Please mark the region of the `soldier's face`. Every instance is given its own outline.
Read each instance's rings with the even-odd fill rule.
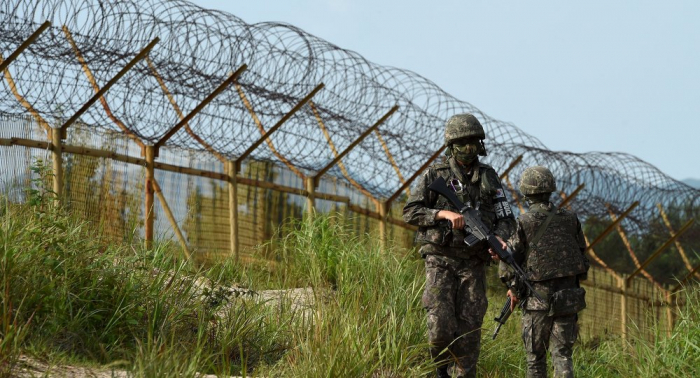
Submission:
[[[479,140],[476,138],[462,138],[454,140],[453,139],[452,144],[455,146],[464,146],[472,144],[477,145],[478,145]]]
[[[455,157],[460,163],[465,164],[469,164],[474,161],[474,160],[478,154],[479,148],[479,142],[477,139],[467,138],[463,138],[454,141],[452,145],[453,153]]]

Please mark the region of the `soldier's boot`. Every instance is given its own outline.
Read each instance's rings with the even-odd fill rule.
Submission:
[[[450,373],[449,377],[454,378],[475,378],[476,376],[476,372],[475,367],[474,367],[467,369],[462,368],[457,365],[454,365],[449,373]]]
[[[436,377],[439,378],[451,378],[448,372],[448,366],[444,365],[439,367],[436,370]]]

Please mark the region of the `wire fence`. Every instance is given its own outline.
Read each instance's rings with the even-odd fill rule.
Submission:
[[[637,280],[647,281],[665,298],[672,289],[659,283],[646,266],[670,246],[676,248],[689,279],[697,276],[697,256],[683,250],[680,241],[691,233],[696,241],[700,191],[674,180],[638,158],[623,153],[575,153],[551,151],[535,138],[513,125],[489,117],[470,104],[450,96],[428,80],[412,72],[378,65],[289,25],[275,23],[247,24],[230,14],[205,10],[183,1],[8,0],[0,4],[0,49],[3,78],[0,82],[0,129],[3,189],[8,197],[21,201],[32,178],[29,168],[39,158],[52,164],[59,180],[55,185],[68,208],[99,225],[114,238],[155,237],[178,239],[187,253],[250,255],[248,251],[265,240],[287,219],[298,218],[305,207],[344,212],[358,233],[375,233],[385,242],[411,247],[412,228],[400,221],[401,204],[414,180],[428,164],[441,156],[444,122],[454,113],[473,112],[484,124],[488,137],[486,162],[502,173],[511,205],[523,209],[513,184],[528,165],[545,165],[552,170],[564,199],[585,183],[585,187],[568,205],[587,223],[610,219],[589,242],[589,256],[613,281],[595,287],[589,312],[595,326],[616,317],[613,295],[654,302],[656,293],[634,294]],[[623,242],[619,247],[636,270],[624,278],[604,255],[595,254],[608,234],[617,231]],[[657,252],[636,256],[637,240],[665,233],[669,230]],[[634,299],[620,306],[620,319],[633,317]],[[681,226],[668,221],[665,212],[673,219],[690,220]]]
[[[233,15],[200,8],[184,1],[149,0],[145,1],[47,0],[7,0],[0,7],[0,51],[8,53],[18,48],[47,20],[52,24],[8,65],[0,92],[13,95],[0,97],[0,112],[8,114],[32,114],[43,122],[68,118],[78,113],[126,67],[133,63],[94,106],[89,106],[77,117],[89,126],[124,132],[149,145],[163,145],[212,152],[230,159],[246,158],[283,164],[301,178],[316,175],[382,117],[390,115],[367,137],[325,173],[344,181],[377,200],[393,197],[424,162],[441,148],[444,123],[452,114],[466,112],[475,113],[487,129],[488,162],[500,172],[520,155],[523,161],[509,173],[514,180],[530,165],[546,165],[554,172],[561,190],[568,194],[585,181],[586,189],[571,205],[582,216],[606,217],[605,203],[616,209],[624,209],[636,200],[640,203],[628,217],[637,233],[646,230],[659,202],[666,208],[688,212],[687,218],[697,218],[699,191],[672,179],[636,157],[621,153],[576,153],[550,151],[540,141],[512,124],[495,120],[467,102],[456,99],[425,78],[408,71],[373,64],[356,53],[341,48],[290,25],[275,23],[247,24]],[[224,83],[228,84],[176,132],[172,129]],[[266,148],[247,149],[287,115],[283,125],[265,140]],[[238,75],[227,83],[232,71]],[[301,101],[305,104],[289,114]]]
[[[64,206],[72,212],[99,225],[104,232],[115,240],[133,240],[135,236],[143,238],[145,211],[145,169],[144,165],[81,154],[64,154]],[[188,246],[204,259],[214,258],[218,255],[231,253],[231,243],[228,188],[223,164],[212,156],[199,151],[168,147],[162,150],[158,161],[163,164],[221,174],[219,179],[156,169],[156,178],[179,228],[186,234]],[[286,188],[288,192],[241,183],[238,191],[239,239],[243,257],[249,259],[255,247],[270,239],[283,223],[302,219],[307,199],[304,195],[288,193],[289,188],[297,188],[299,193],[303,193],[304,183],[288,169],[266,162],[249,161],[243,164],[241,176],[251,182],[266,183]],[[0,139],[6,147],[0,148],[0,157],[4,163],[0,167],[0,191],[12,201],[21,202],[26,200],[27,190],[38,176],[31,171],[41,161],[50,167],[53,157],[48,142],[42,149],[37,144],[47,137],[32,117],[0,116]],[[319,187],[326,192],[335,193],[337,198],[347,199],[347,203],[333,201],[317,200],[316,211],[340,213],[357,234],[377,233],[378,225],[377,215],[371,216],[373,203],[356,189],[339,180],[330,177],[321,181]],[[70,129],[65,144],[83,148],[83,152],[97,150],[138,157],[141,149],[124,134],[92,128],[85,125],[77,125]],[[169,222],[162,206],[154,206],[156,239],[177,241],[173,231],[173,225]],[[387,236],[390,243],[409,246],[413,238],[413,227],[406,225],[390,225]],[[397,204],[392,210],[394,218],[400,218],[402,204]],[[34,141],[23,145],[10,145],[19,141]],[[38,148],[27,148],[27,144]]]
[[[64,206],[73,213],[99,227],[104,235],[114,241],[132,242],[143,238],[145,211],[144,201],[146,168],[138,164],[85,155],[97,147],[116,154],[138,154],[139,149],[126,135],[78,125],[68,134],[67,143],[83,148],[82,154],[64,154]],[[641,337],[651,337],[657,332],[668,332],[682,303],[671,297],[671,288],[638,276],[625,285],[625,276],[594,265],[585,284],[588,308],[581,313],[581,332],[591,338],[618,335],[630,328]],[[229,211],[229,188],[223,180],[170,171],[156,170],[156,176],[176,223],[169,223],[163,206],[154,206],[156,235],[159,240],[176,240],[173,230],[177,227],[185,236],[187,247],[199,262],[231,255],[231,239]],[[274,238],[274,234],[286,222],[302,217],[307,202],[304,196],[270,188],[242,185],[238,192],[239,236],[242,261],[266,255],[255,250]],[[0,175],[3,179],[0,192],[15,202],[26,201],[27,188],[37,186],[31,181],[40,178],[31,169],[39,164],[50,165],[53,158],[51,144],[39,145],[45,134],[32,117],[0,117],[0,145],[0,157],[4,163],[0,168]],[[372,203],[354,188],[338,180],[328,179],[320,183],[324,191],[347,194],[350,202],[319,201],[318,211],[342,214],[342,218],[357,235],[371,234],[377,236],[380,221],[372,211]],[[158,159],[164,164],[223,174],[224,168],[219,160],[198,151],[175,148],[165,148]],[[293,187],[303,190],[303,182],[289,170],[266,162],[249,161],[242,169],[243,176],[249,180]],[[388,227],[387,242],[395,247],[412,249],[414,230],[409,226],[392,224]],[[400,218],[402,203],[396,203],[388,216]]]

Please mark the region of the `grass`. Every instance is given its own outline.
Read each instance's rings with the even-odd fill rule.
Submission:
[[[225,376],[235,375],[279,377],[423,377],[434,371],[428,357],[424,314],[420,304],[424,276],[421,258],[401,250],[383,250],[368,236],[356,236],[342,226],[342,219],[320,215],[312,221],[289,225],[268,245],[259,250],[271,264],[238,265],[232,260],[220,261],[204,268],[192,262],[180,260],[177,246],[159,242],[149,251],[133,245],[114,245],[102,240],[91,225],[47,206],[0,204],[0,338],[0,376],[9,376],[20,355],[32,355],[52,365],[71,364],[125,369],[133,377],[196,376],[199,372]],[[667,377],[698,376],[700,363],[699,290],[695,287],[682,293],[686,305],[678,315],[677,326],[670,337],[658,332],[655,340],[633,339],[625,343],[613,338],[595,343],[578,343],[575,350],[575,363],[578,377],[636,376],[641,377]],[[480,375],[490,377],[524,376],[525,362],[519,334],[519,314],[515,314],[492,342],[493,318],[500,309],[502,294],[493,292],[485,321],[479,370]],[[235,283],[257,292],[267,289],[313,288],[314,302],[301,306],[288,297],[275,302],[253,301],[231,289]]]

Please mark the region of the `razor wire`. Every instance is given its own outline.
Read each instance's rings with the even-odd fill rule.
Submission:
[[[656,203],[681,212],[687,217],[697,217],[699,191],[669,177],[648,163],[626,153],[578,153],[551,151],[535,138],[514,125],[491,118],[466,101],[455,98],[424,77],[410,71],[373,64],[355,52],[346,50],[288,24],[268,22],[249,24],[228,13],[201,8],[185,1],[7,0],[0,5],[0,52],[4,60],[47,19],[52,25],[7,68],[0,86],[0,113],[8,115],[27,114],[28,106],[49,124],[59,125],[83,106],[96,90],[86,76],[86,66],[98,85],[103,85],[157,36],[160,40],[145,61],[140,61],[104,95],[104,104],[94,103],[79,120],[90,127],[119,131],[119,123],[147,144],[154,144],[181,120],[172,103],[188,114],[239,66],[247,64],[247,70],[188,123],[190,129],[219,154],[234,160],[321,82],[325,87],[311,99],[313,106],[304,106],[269,138],[269,142],[253,151],[249,158],[282,164],[280,156],[304,174],[312,176],[335,158],[329,139],[338,153],[397,104],[399,109],[378,127],[379,138],[370,135],[342,159],[343,170],[336,165],[327,174],[355,183],[377,198],[388,198],[442,146],[445,121],[455,113],[471,112],[480,119],[486,131],[487,162],[500,172],[520,155],[523,162],[508,173],[508,178],[515,183],[526,166],[543,165],[552,169],[562,193],[570,193],[582,182],[587,186],[571,205],[581,216],[607,216],[606,204],[620,213],[634,201],[641,202],[629,218],[637,228],[644,229],[657,214]],[[181,129],[166,145],[200,151],[208,149]],[[82,65],[68,38],[69,33],[83,59]],[[173,96],[169,99],[162,86]]]

